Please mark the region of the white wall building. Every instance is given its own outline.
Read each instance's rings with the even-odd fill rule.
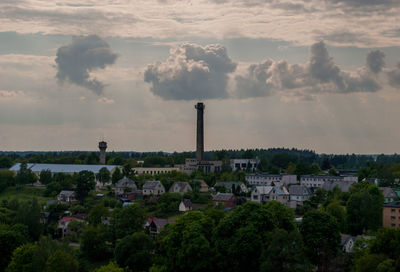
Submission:
[[[310,188],[323,188],[327,190],[331,190],[336,186],[340,188],[343,192],[347,192],[350,186],[354,183],[358,182],[358,177],[352,176],[327,176],[309,175],[305,175],[300,177],[300,184],[306,186]]]
[[[169,173],[173,171],[179,171],[181,170],[177,167],[158,167],[160,168],[152,167],[134,167],[136,168],[131,168],[134,170],[135,174],[139,175],[144,174],[148,174],[152,175],[159,174]]]
[[[247,174],[245,178],[250,185],[255,186],[269,186],[273,185],[280,186],[286,186],[290,184],[296,184],[297,182],[297,177],[296,175],[284,174],[275,175],[269,174]]]
[[[233,172],[234,171],[240,170],[249,171],[256,171],[260,162],[260,160],[258,159],[231,159],[230,162],[230,166]]]

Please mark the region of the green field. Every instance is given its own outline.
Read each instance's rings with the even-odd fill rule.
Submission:
[[[36,197],[37,198],[39,202],[44,202],[52,199],[54,198],[49,197],[45,197],[43,196],[44,188],[35,188],[28,186],[14,186],[6,188],[4,191],[3,190],[0,194],[0,201],[7,199],[8,200],[15,198],[21,201],[28,200],[34,197]]]

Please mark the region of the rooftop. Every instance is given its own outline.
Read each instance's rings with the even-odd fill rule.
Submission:
[[[115,168],[119,166],[115,165],[95,165],[73,164],[50,164],[32,163],[28,163],[27,168],[32,170],[34,172],[40,172],[43,170],[49,170],[53,173],[78,173],[82,171],[90,171],[96,174],[98,173],[100,169],[104,167],[111,171]],[[12,171],[19,171],[21,163],[17,163],[9,169]]]

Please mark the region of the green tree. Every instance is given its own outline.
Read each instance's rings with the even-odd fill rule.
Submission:
[[[143,230],[143,225],[145,221],[145,213],[142,207],[135,203],[136,204],[126,206],[121,209],[115,210],[114,223],[114,228],[115,234],[117,238],[121,238],[139,231]]]
[[[33,257],[37,246],[32,244],[25,244],[15,249],[13,253],[11,262],[10,263],[5,271],[8,272],[34,272],[33,267]]]
[[[115,258],[118,264],[122,267],[129,267],[133,271],[148,271],[152,263],[152,252],[154,247],[153,242],[149,235],[142,233],[135,233],[125,237],[118,242],[115,251]]]
[[[60,250],[58,250],[47,260],[44,272],[73,272],[78,271],[78,263],[76,259],[70,254]]]
[[[118,168],[116,168],[112,175],[112,183],[115,184],[121,179],[123,178],[123,174],[122,174],[120,169]]]
[[[110,262],[109,264],[102,266],[94,271],[97,272],[123,272],[124,270],[122,268],[118,267],[118,265],[113,262]]]
[[[98,181],[102,183],[103,185],[108,182],[110,181],[110,172],[106,167],[102,167],[99,171],[97,175],[96,176]]]
[[[92,208],[88,216],[88,220],[90,224],[97,225],[101,223],[102,221],[102,217],[108,215],[108,209],[101,204],[99,204]]]
[[[332,201],[325,209],[326,212],[335,218],[338,223],[339,227],[341,231],[342,232],[346,233],[347,228],[346,223],[346,209],[342,206],[341,206],[339,202],[335,200],[336,201]]]
[[[37,240],[40,236],[43,230],[43,226],[40,222],[40,212],[41,210],[38,202],[36,198],[32,199],[32,200],[25,202],[21,204],[16,215],[15,221],[16,223],[20,223],[26,225],[28,228],[30,237],[34,240]]]
[[[0,171],[0,192],[1,192],[8,187],[11,186],[15,185],[15,177],[14,172],[7,170],[4,170]]]
[[[383,196],[378,187],[372,184],[361,182],[351,188],[351,193],[349,198],[347,202],[347,224],[349,232],[354,235],[361,234],[369,230],[376,231],[382,224],[382,206],[384,202]]]
[[[52,174],[50,170],[42,170],[40,173],[39,180],[42,184],[46,185],[50,183],[52,180]]]
[[[95,177],[93,172],[84,170],[84,171],[79,172],[77,177],[76,180],[76,189],[77,199],[81,201],[87,196],[89,192],[95,188]]]
[[[1,228],[0,229],[0,271],[4,271],[11,259],[12,254],[15,249],[24,243],[27,242],[26,239],[23,234],[20,233],[16,231],[11,230],[9,227],[3,227]]]
[[[305,255],[301,234],[296,230],[289,232],[282,229],[275,229],[270,235],[269,242],[263,251],[261,258],[262,261],[260,271],[264,272],[273,272],[310,271],[310,266]]]
[[[32,184],[36,182],[37,178],[35,174],[29,169],[27,168],[27,164],[25,163],[21,163],[20,168],[16,175],[15,180],[17,184]]]
[[[329,260],[330,260],[337,255],[340,243],[340,232],[339,227],[335,218],[327,213],[322,211],[313,210],[306,213],[303,218],[300,228],[303,238],[304,243],[306,246],[306,252],[311,262],[318,265],[320,271],[328,271]]]
[[[81,250],[84,256],[90,260],[95,261],[101,260],[105,260],[112,256],[112,250],[107,242],[108,235],[106,227],[102,225],[95,226],[97,227],[92,226],[88,226],[83,232],[81,238]]]
[[[164,216],[169,214],[178,212],[180,201],[181,203],[182,198],[180,194],[178,193],[165,193],[160,196],[160,197],[157,203],[157,216]]]

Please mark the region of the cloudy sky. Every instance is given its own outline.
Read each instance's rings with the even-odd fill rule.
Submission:
[[[195,149],[195,102],[205,102],[205,150],[221,149],[291,147],[314,150],[319,153],[400,153],[400,20],[400,0],[151,0],[0,0],[0,150],[97,150],[97,142],[104,137],[111,151],[187,151]]]

